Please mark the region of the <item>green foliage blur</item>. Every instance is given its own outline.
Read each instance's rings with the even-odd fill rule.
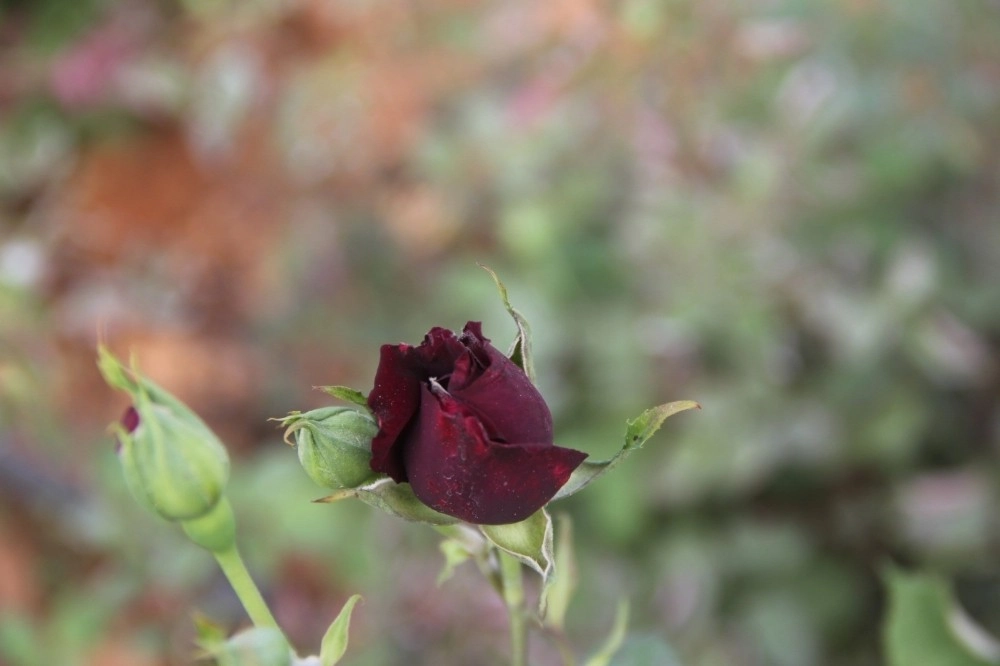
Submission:
[[[460,570],[440,589],[433,584],[443,563],[434,534],[353,504],[324,505],[270,418],[331,403],[312,386],[343,384],[369,390],[381,343],[418,342],[429,328],[478,320],[501,349],[516,333],[479,261],[496,270],[533,329],[539,385],[554,411],[558,443],[605,458],[619,448],[625,420],[658,403],[693,398],[704,410],[673,417],[641,453],[557,508],[573,516],[581,583],[565,625],[581,651],[597,650],[621,598],[631,600],[632,661],[700,666],[866,666],[887,663],[879,633],[889,605],[882,574],[888,564],[937,572],[976,624],[1000,636],[1000,590],[997,458],[1000,437],[1000,6],[986,0],[793,0],[743,3],[679,0],[582,0],[400,3],[387,0],[3,0],[0,4],[0,662],[7,664],[186,664],[195,661],[193,608],[234,630],[246,620],[209,558],[130,502],[105,428],[125,407],[103,387],[93,359],[99,338],[188,403],[220,433],[233,454],[232,499],[249,565],[299,650],[314,652],[327,625],[350,594],[361,593],[345,665],[503,664],[506,647],[503,608],[473,571]],[[531,664],[559,664],[555,649],[535,640]]]

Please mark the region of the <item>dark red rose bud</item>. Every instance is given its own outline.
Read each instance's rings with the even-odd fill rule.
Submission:
[[[587,456],[580,451],[554,446],[551,414],[544,400],[522,370],[483,338],[480,322],[468,322],[460,336],[441,328],[431,329],[420,346],[383,345],[374,384],[368,403],[378,420],[379,430],[372,443],[371,469],[388,475],[397,482],[410,482],[416,497],[433,509],[475,524],[503,524],[521,521],[545,505],[566,482],[572,472]]]

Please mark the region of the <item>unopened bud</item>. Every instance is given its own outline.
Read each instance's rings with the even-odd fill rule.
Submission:
[[[129,394],[133,403],[115,428],[118,444],[117,450],[127,484],[135,498],[168,521],[187,521],[207,516],[220,501],[228,478],[229,462],[225,447],[203,421],[180,401],[133,369],[127,369],[102,346],[99,350],[99,367],[108,384]]]
[[[379,476],[370,466],[371,452],[371,442],[379,427],[369,415],[348,407],[331,406],[317,409],[304,413],[293,413],[280,421],[286,426],[285,441],[291,443],[288,438],[293,437],[301,465],[312,480],[321,486],[332,489],[356,487]]]

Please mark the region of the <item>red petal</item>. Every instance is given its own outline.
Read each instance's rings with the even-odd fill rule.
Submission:
[[[442,328],[434,328],[429,332],[420,346],[400,345],[383,345],[373,387],[368,399],[369,406],[376,415],[380,429],[372,442],[372,453],[371,466],[374,471],[387,474],[397,482],[407,481],[407,476],[398,443],[419,409],[420,401],[420,386],[430,377],[447,375],[451,370],[457,357],[467,352],[452,332]]]
[[[533,442],[551,444],[553,440],[553,427],[551,413],[543,398],[524,372],[501,352],[477,335],[480,340],[471,340],[468,332],[479,333],[477,322],[469,322],[462,338],[470,348],[476,359],[480,359],[485,367],[481,371],[472,373],[464,371],[468,364],[467,357],[459,358],[448,388],[449,393],[476,412],[493,439],[511,443]]]
[[[424,385],[421,390],[421,410],[409,434],[405,461],[410,483],[417,497],[431,508],[475,524],[505,524],[523,520],[545,505],[567,480],[572,472],[587,455],[581,452],[554,446],[545,442],[508,444],[490,440],[485,428],[476,415],[441,389],[434,393]]]

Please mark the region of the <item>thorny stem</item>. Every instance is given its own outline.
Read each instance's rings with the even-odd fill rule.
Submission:
[[[524,604],[524,594],[521,563],[513,556],[499,549],[500,573],[503,584],[503,597],[507,609],[510,625],[511,666],[526,666],[527,660],[527,628]]]
[[[255,626],[279,628],[277,623],[251,577],[235,545],[227,549],[213,553],[219,565]]]

